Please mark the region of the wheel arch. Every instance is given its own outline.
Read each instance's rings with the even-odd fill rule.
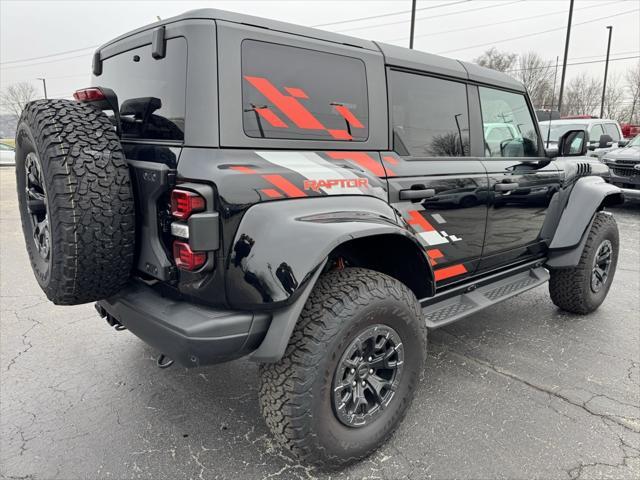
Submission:
[[[361,267],[383,273],[396,279],[405,284],[414,294],[419,299],[434,295],[434,277],[432,269],[423,253],[423,249],[407,236],[396,233],[363,236],[346,241],[337,246],[328,256],[329,262],[345,259],[349,266]]]
[[[620,188],[605,182],[603,178],[594,176],[580,178],[575,184],[570,192],[569,197],[559,219],[549,247],[549,256],[546,265],[551,268],[573,267],[579,262],[589,231],[597,213],[607,207],[617,205],[624,202],[624,195]]]
[[[254,303],[248,309],[272,309],[272,319],[269,329],[262,343],[250,358],[254,361],[266,363],[277,361],[283,356],[291,334],[308,298],[321,274],[334,268],[340,268],[340,258],[349,265],[371,269],[388,275],[401,281],[420,299],[433,294],[434,274],[424,250],[416,238],[397,217],[389,205],[378,199],[356,197],[326,198],[316,200],[304,199],[256,205],[247,212],[237,232],[233,250],[229,257],[228,264],[232,276],[228,281],[241,281],[246,283],[235,291],[238,299],[248,291],[254,302],[260,298],[248,289],[247,273],[254,283],[250,286],[257,291],[260,287],[254,278],[269,265],[276,266],[286,264],[290,272],[288,284],[296,286],[279,302]],[[242,257],[251,259],[250,264],[238,259],[236,246],[245,235],[245,246],[252,252]],[[253,241],[248,248],[246,244],[247,237]],[[228,295],[234,287],[227,284]],[[278,276],[282,287],[286,283]],[[304,237],[305,242],[300,246],[300,239]]]
[[[340,259],[344,260],[350,266],[364,268],[385,274],[400,281],[408,287],[418,299],[433,295],[435,282],[432,268],[416,241],[400,232],[363,235],[357,238],[346,239],[333,248],[327,255],[291,305],[273,312],[271,324],[264,339],[258,348],[250,355],[250,360],[262,363],[277,362],[282,358],[299,317],[321,274],[335,268],[341,268]],[[379,249],[383,251],[392,251],[391,255],[377,255]]]

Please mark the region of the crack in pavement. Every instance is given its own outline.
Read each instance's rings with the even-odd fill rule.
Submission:
[[[21,334],[21,340],[25,348],[18,352],[14,357],[10,359],[6,369],[8,371],[10,370],[11,366],[15,364],[18,358],[22,355],[27,353],[33,347],[32,343],[28,339],[28,334],[37,326],[42,324],[41,322],[31,317],[26,318],[34,323],[34,324]]]
[[[631,467],[628,463],[629,460],[640,458],[640,450],[630,445],[619,435],[611,430],[611,426],[606,423],[603,418],[604,424],[618,437],[619,441],[618,447],[622,454],[621,461],[616,464],[604,462],[579,463],[577,466],[566,471],[571,480],[579,480],[579,479],[587,468],[602,467],[608,467],[618,469],[622,467]],[[631,455],[627,453],[627,449],[634,451],[638,455]]]
[[[632,360],[631,361],[631,365],[627,370],[627,377],[631,383],[635,385],[640,386],[640,381],[637,381],[632,378],[633,370],[639,367],[640,367],[640,364]]]
[[[461,357],[484,367],[499,375],[518,382],[538,391],[554,397],[581,409],[591,415],[601,418],[607,418],[622,427],[635,433],[640,433],[640,423],[637,418],[630,418],[619,415],[600,413],[589,407],[588,404],[596,398],[603,397],[622,405],[638,408],[634,405],[629,405],[602,394],[593,394],[589,399],[584,402],[578,402],[548,387],[536,384],[487,361],[458,352],[451,349],[446,345],[440,344],[447,352]],[[464,340],[454,334],[444,331],[440,332],[448,335],[456,339],[465,346],[470,347]],[[628,424],[635,419],[636,425]]]

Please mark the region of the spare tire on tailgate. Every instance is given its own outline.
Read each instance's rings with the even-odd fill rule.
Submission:
[[[98,300],[113,295],[125,285],[129,278],[134,258],[135,235],[134,200],[128,168],[121,145],[111,122],[103,112],[86,104],[65,100],[40,100],[27,104],[20,118],[16,133],[16,171],[19,206],[25,240],[32,268],[39,284],[50,300],[57,304],[72,305]]]

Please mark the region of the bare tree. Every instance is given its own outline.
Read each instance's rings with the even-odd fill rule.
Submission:
[[[496,48],[492,47],[472,61],[481,66],[499,71],[504,72],[512,68],[516,63],[518,55],[514,53],[500,51]]]
[[[628,69],[625,75],[626,90],[631,102],[628,115],[624,120],[634,124],[640,124],[640,64],[636,64],[635,67]]]
[[[603,111],[604,118],[613,119],[622,122],[626,121],[628,117],[627,107],[624,102],[625,98],[625,89],[620,84],[620,77],[614,74],[609,77],[607,84],[607,89],[605,93],[604,112]]]
[[[23,109],[27,103],[37,98],[38,94],[36,88],[31,84],[27,82],[20,82],[7,87],[0,95],[0,103],[4,109],[10,112],[15,116],[17,121],[19,119]]]
[[[591,115],[595,112],[599,113],[599,109],[602,90],[602,83],[598,80],[589,76],[584,72],[578,76],[573,78],[568,84],[565,91],[565,99],[562,106],[562,115]]]
[[[533,105],[538,108],[549,106],[553,103],[553,90],[554,68],[549,61],[545,61],[541,56],[534,52],[527,52],[522,54],[518,58],[518,67],[514,72],[514,76],[524,84],[531,98]]]

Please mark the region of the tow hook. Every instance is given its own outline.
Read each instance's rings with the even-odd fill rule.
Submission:
[[[164,369],[168,368],[173,365],[174,361],[170,359],[164,354],[160,354],[157,358],[157,366],[162,369]]]

